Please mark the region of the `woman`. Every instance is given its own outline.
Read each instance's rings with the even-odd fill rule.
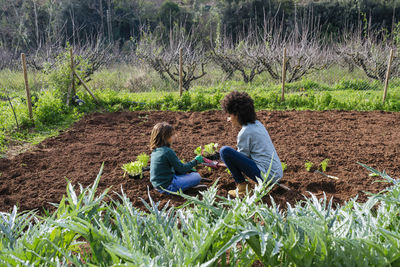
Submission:
[[[257,120],[253,100],[247,93],[235,91],[227,95],[221,102],[222,108],[229,116],[228,120],[230,120],[234,127],[241,128],[237,138],[237,151],[230,147],[225,146],[221,148],[220,153],[221,158],[224,162],[230,171],[237,184],[237,189],[239,196],[245,194],[247,189],[247,184],[244,175],[255,181],[257,177],[262,179],[261,173],[266,173],[270,170],[268,178],[274,182],[278,181],[283,175],[282,165],[269,135],[266,129],[261,122]],[[236,197],[236,190],[232,190],[228,192],[231,196]]]

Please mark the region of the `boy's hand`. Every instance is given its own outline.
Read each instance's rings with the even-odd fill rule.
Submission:
[[[204,160],[203,156],[199,155],[195,157],[195,159],[199,164],[204,162]]]

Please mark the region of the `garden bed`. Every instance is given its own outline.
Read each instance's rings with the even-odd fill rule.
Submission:
[[[194,150],[197,146],[215,142],[221,145],[235,146],[238,130],[233,128],[221,111],[193,112],[163,112],[126,112],[88,115],[68,130],[53,138],[47,139],[30,151],[8,159],[0,159],[0,211],[9,211],[13,205],[19,205],[22,210],[50,208],[49,202],[58,203],[65,193],[66,177],[74,184],[80,183],[84,186],[91,184],[99,170],[102,162],[106,165],[99,185],[100,191],[112,185],[112,191],[119,192],[122,188],[137,208],[144,208],[140,198],[148,201],[148,187],[153,200],[178,205],[184,203],[182,198],[175,196],[164,196],[152,189],[147,171],[142,180],[134,180],[123,176],[122,164],[133,160],[142,152],[151,153],[148,149],[149,135],[154,124],[161,121],[167,121],[177,129],[177,142],[173,146],[179,157],[188,161],[194,157]],[[278,187],[273,190],[271,194],[279,205],[286,206],[286,202],[293,203],[302,199],[309,191],[321,197],[324,192],[338,204],[358,195],[361,202],[367,198],[364,192],[377,192],[387,186],[382,183],[372,183],[378,178],[369,176],[369,172],[356,163],[359,161],[379,170],[384,170],[394,178],[399,178],[400,171],[400,114],[380,112],[353,112],[331,111],[323,112],[301,111],[260,111],[257,116],[266,126],[282,161],[289,165],[281,182],[292,190],[288,191]],[[210,172],[205,168],[199,168],[202,175],[213,180],[219,179],[219,195],[227,196],[227,190],[235,188],[233,180],[224,169]],[[304,164],[308,160],[317,165],[326,158],[330,159],[327,174],[339,177],[339,180],[330,179],[320,174],[306,171]],[[197,191],[189,191],[190,195],[196,195]]]

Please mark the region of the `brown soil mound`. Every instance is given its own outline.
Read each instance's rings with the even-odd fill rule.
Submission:
[[[108,114],[93,114],[76,123],[72,128],[56,137],[44,141],[31,151],[17,156],[12,159],[0,159],[0,211],[9,211],[13,205],[19,205],[21,209],[33,209],[50,208],[49,202],[58,203],[65,193],[67,177],[74,184],[79,183],[86,187],[93,182],[102,162],[106,163],[99,187],[99,191],[111,186],[119,193],[122,187],[136,207],[144,208],[140,198],[148,201],[148,187],[153,200],[165,203],[170,200],[174,205],[182,204],[184,200],[179,197],[162,195],[151,188],[148,172],[142,180],[133,180],[123,177],[122,164],[134,160],[139,153],[148,152],[148,140],[153,124],[164,120],[174,125],[179,139],[173,147],[182,159],[191,160],[194,156],[193,150],[196,146],[214,142],[224,145],[234,146],[238,130],[232,128],[221,111],[199,112],[128,112]],[[380,170],[385,170],[394,178],[400,174],[400,113],[368,112],[349,112],[331,111],[327,112],[263,111],[258,113],[259,119],[266,125],[280,157],[289,166],[281,183],[293,190],[289,191],[276,187],[271,194],[281,206],[301,200],[309,191],[321,197],[324,192],[336,202],[340,203],[358,195],[361,201],[366,199],[365,191],[377,192],[387,185],[373,182],[376,178],[368,176],[368,172],[356,163],[360,161]],[[227,191],[235,187],[233,180],[224,170],[209,172],[204,168],[199,171],[203,176],[215,179],[219,178],[219,194],[226,196]],[[311,160],[317,166],[325,157],[330,159],[328,174],[340,177],[337,181],[305,170],[304,164],[306,160]]]

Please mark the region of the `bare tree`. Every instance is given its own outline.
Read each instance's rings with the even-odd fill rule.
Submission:
[[[0,46],[0,70],[7,68],[12,69],[14,69],[18,67],[19,65],[18,57],[15,56],[14,53],[7,49],[1,48]]]
[[[272,21],[265,23],[262,41],[258,47],[258,51],[255,56],[259,62],[264,68],[264,70],[270,74],[271,78],[277,81],[282,81],[283,48],[287,49],[286,67],[286,82],[292,82],[297,81],[306,75],[318,70],[326,68],[332,63],[332,55],[331,50],[325,42],[320,37],[319,22],[311,16],[305,16],[296,27],[297,31],[290,33],[283,32],[283,27],[277,25],[276,21]]]
[[[118,56],[119,51],[117,47],[106,43],[102,37],[98,37],[96,38],[91,38],[92,41],[86,42],[82,45],[78,45],[72,49],[74,49],[74,53],[77,57],[76,65],[79,66],[81,58],[87,62],[87,70],[82,78],[86,81],[90,81],[90,76],[96,71],[102,67],[111,64]],[[65,48],[61,45],[61,41],[54,44],[47,44],[38,49],[35,54],[28,58],[27,62],[29,66],[37,70],[44,70],[44,64],[49,64],[52,66],[56,64],[58,55],[65,52]]]
[[[99,37],[92,42],[88,43],[82,46],[80,46],[75,49],[75,53],[88,62],[88,68],[85,74],[85,80],[89,81],[92,74],[103,66],[107,66],[113,62],[118,57],[119,51],[117,45],[105,44],[104,39]],[[76,64],[79,65],[80,61],[77,61]]]
[[[258,50],[256,44],[256,40],[253,35],[249,35],[235,43],[230,37],[225,36],[221,39],[217,37],[216,45],[211,45],[211,47],[209,55],[213,62],[220,67],[226,74],[226,79],[230,79],[236,71],[240,72],[243,80],[246,83],[252,82],[255,77],[263,72],[264,68],[257,59],[257,55],[256,54]]]
[[[205,68],[207,61],[205,54],[204,46],[199,41],[194,38],[193,34],[185,34],[183,30],[181,28],[173,30],[168,41],[163,40],[162,35],[152,33],[142,30],[141,39],[137,44],[136,53],[138,59],[143,61],[156,71],[157,71],[162,78],[167,80],[168,78],[177,83],[179,82],[179,52],[182,48],[183,62],[183,88],[187,91],[189,90],[192,82],[201,78],[207,74]]]
[[[388,58],[391,49],[395,49],[396,47],[391,40],[385,40],[382,34],[370,32],[365,36],[362,31],[355,31],[344,35],[342,42],[336,44],[336,51],[341,58],[346,62],[351,62],[356,67],[362,70],[369,78],[383,82],[384,82],[386,75]],[[398,75],[400,74],[400,59],[395,52],[391,69],[391,76]]]

